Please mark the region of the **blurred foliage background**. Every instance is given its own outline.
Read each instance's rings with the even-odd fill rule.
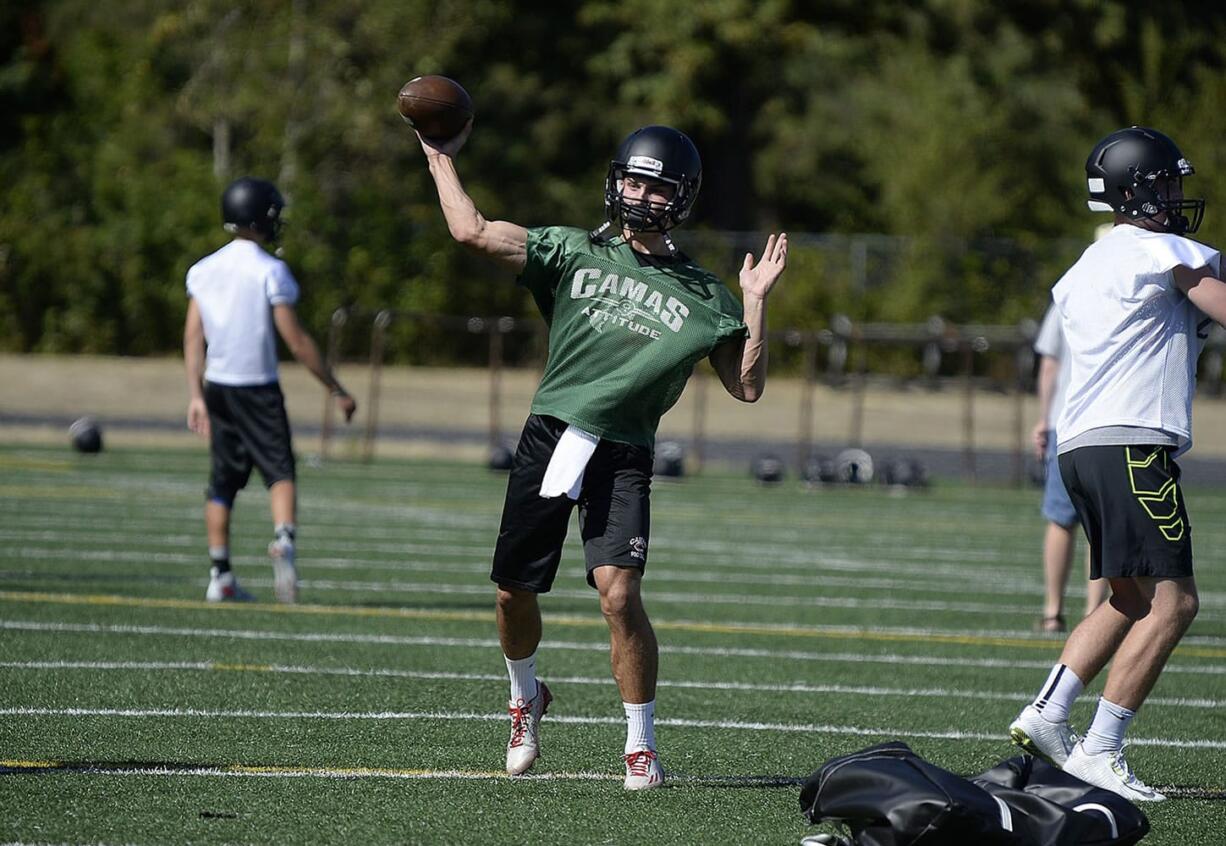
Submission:
[[[476,130],[459,159],[460,173],[484,214],[528,225],[600,223],[607,159],[625,133],[647,122],[672,124],[692,135],[704,155],[704,184],[694,219],[678,240],[733,285],[740,254],[780,227],[793,236],[792,266],[772,305],[772,326],[821,327],[837,312],[857,319],[1005,323],[1041,315],[1051,284],[1106,218],[1084,210],[1083,160],[1096,139],[1123,125],[1153,125],[1173,136],[1198,170],[1187,191],[1209,199],[1202,240],[1220,244],[1225,234],[1226,8],[1198,3],[1127,4],[1082,0],[919,0],[915,2],[714,0],[699,4],[418,0],[48,0],[0,4],[0,349],[147,355],[177,350],[186,302],[182,279],[189,265],[227,240],[219,222],[218,193],[235,176],[256,175],[275,180],[290,202],[284,253],[304,288],[301,312],[318,337],[338,306],[440,313],[531,315],[531,301],[499,271],[450,243],[417,142],[395,111],[395,93],[411,76],[438,72],[461,80],[477,104]],[[395,325],[394,357],[438,364],[467,359],[468,336],[428,331],[407,320]]]

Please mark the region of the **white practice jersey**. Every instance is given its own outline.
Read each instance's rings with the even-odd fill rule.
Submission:
[[[242,386],[268,384],[277,381],[276,333],[271,307],[280,304],[295,304],[299,296],[298,285],[287,265],[267,252],[253,240],[237,239],[193,265],[186,275],[187,294],[196,301],[202,320],[207,349],[205,380],[223,385]]]
[[[1175,286],[1172,270],[1178,266],[1219,270],[1219,251],[1187,238],[1122,224],[1090,246],[1053,288],[1053,300],[1060,311],[1065,342],[1071,366],[1064,406],[1056,424],[1060,449],[1073,438],[1096,428],[1120,426],[1160,430],[1176,438],[1179,453],[1191,446],[1191,408],[1197,360],[1208,333],[1209,319]]]

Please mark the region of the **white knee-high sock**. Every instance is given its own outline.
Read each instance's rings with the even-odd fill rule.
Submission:
[[[511,659],[504,656],[510,679],[510,699],[512,703],[522,699],[526,703],[537,697],[538,687],[535,670],[536,664],[536,652],[524,659]]]
[[[1044,718],[1053,723],[1063,722],[1068,719],[1069,710],[1073,702],[1084,688],[1084,683],[1073,671],[1063,664],[1055,664],[1047,680],[1032,704]]]
[[[638,750],[649,749],[655,750],[656,746],[654,730],[654,714],[655,700],[646,703],[638,704],[623,702],[627,723],[627,733],[625,747],[625,755]]]

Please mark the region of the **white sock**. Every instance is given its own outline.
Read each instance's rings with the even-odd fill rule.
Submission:
[[[656,746],[654,730],[654,712],[655,700],[646,703],[636,704],[623,702],[624,709],[627,721],[627,733],[625,747],[625,755],[646,748],[655,750]]]
[[[1065,665],[1056,663],[1036,698],[1032,703],[1042,716],[1050,722],[1057,723],[1067,721],[1071,705],[1083,689],[1084,684],[1078,676]]]
[[[1098,754],[1117,751],[1122,748],[1124,733],[1137,713],[1111,702],[1101,697],[1092,724],[1083,742],[1083,749],[1088,754]]]
[[[511,681],[510,701],[514,702],[521,700],[528,702],[537,697],[538,687],[535,670],[536,653],[522,659],[511,659],[504,656]]]
[[[280,523],[275,526],[274,533],[274,543],[279,547],[281,558],[293,564],[295,556],[295,544],[296,528],[294,523]]]

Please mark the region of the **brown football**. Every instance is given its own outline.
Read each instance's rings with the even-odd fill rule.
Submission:
[[[398,98],[398,109],[405,121],[423,136],[432,140],[445,141],[455,137],[473,115],[472,99],[461,85],[448,77],[437,75],[425,75],[412,79],[401,88]]]

